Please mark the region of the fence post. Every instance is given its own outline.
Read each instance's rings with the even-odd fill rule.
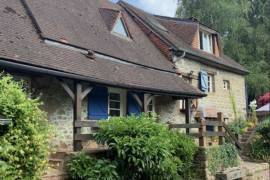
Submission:
[[[222,123],[224,118],[223,115],[223,113],[219,112],[217,114],[217,118],[218,122]],[[218,127],[218,132],[222,133],[223,132],[224,132],[222,124],[221,123]],[[223,144],[223,140],[224,140],[223,136],[219,136],[219,145],[222,145]]]
[[[206,147],[206,139],[205,135],[206,129],[205,121],[201,118],[200,119],[199,135],[199,146],[202,147]]]

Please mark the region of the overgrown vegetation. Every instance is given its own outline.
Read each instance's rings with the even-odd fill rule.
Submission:
[[[36,99],[30,99],[23,89],[22,83],[14,82],[10,76],[1,75],[0,80],[0,110],[1,114],[12,121],[8,128],[7,132],[0,136],[0,179],[38,179],[46,166],[47,162],[46,160],[49,152],[49,134],[50,129],[43,112],[39,108],[40,102]]]
[[[270,119],[266,119],[259,125],[257,129],[258,137],[255,138],[251,144],[251,150],[250,154],[252,158],[266,161],[270,163]]]
[[[197,148],[192,139],[184,135],[177,132],[169,131],[165,125],[161,123],[157,123],[155,117],[146,115],[142,115],[139,117],[132,116],[128,117],[114,117],[107,121],[100,122],[100,129],[94,138],[100,143],[107,144],[110,149],[106,158],[117,167],[117,172],[120,179],[157,179],[191,179],[194,171],[192,173],[193,159]],[[73,171],[74,177],[78,177]]]
[[[179,6],[176,16],[184,18],[193,17],[197,18],[200,22],[209,26],[220,32],[220,34],[224,43],[224,53],[237,61],[246,67],[250,73],[247,78],[248,92],[249,101],[270,90],[270,63],[269,59],[270,55],[270,9],[270,0],[242,0],[238,1],[232,0],[178,0]]]
[[[216,173],[221,171],[229,167],[234,167],[238,166],[240,162],[239,161],[238,154],[237,150],[234,145],[230,144],[224,144],[217,147],[214,147],[207,150],[208,168],[212,175],[215,175]]]
[[[247,121],[242,119],[243,118],[238,118],[240,119],[235,119],[235,120],[228,124],[228,126],[231,132],[235,134],[236,135],[241,135],[245,132],[248,125]]]
[[[108,160],[102,159],[97,159],[83,153],[79,153],[71,159],[67,166],[68,166],[68,172],[71,178],[75,180],[97,180],[95,179],[104,180],[114,180],[119,179],[119,177],[117,173],[115,164]]]

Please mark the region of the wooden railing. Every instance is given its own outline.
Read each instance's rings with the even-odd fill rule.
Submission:
[[[225,123],[224,120],[222,113],[218,113],[218,115],[216,119],[211,121],[200,118],[197,123],[189,124],[169,124],[169,128],[172,129],[197,129],[197,131],[193,132],[189,130],[191,133],[187,133],[191,136],[193,136],[199,138],[199,146],[203,147],[207,147],[206,141],[207,141],[206,137],[218,137],[218,144],[221,145],[225,142],[225,138],[231,142],[233,144],[239,149],[241,149],[241,145],[238,141],[234,134],[233,134]],[[214,130],[212,131],[207,131],[207,127],[212,127],[210,128]]]
[[[234,134],[232,133],[228,127],[224,122],[224,119],[222,113],[218,113],[217,119],[215,120],[211,120],[211,121],[203,119],[198,119],[198,123],[186,124],[174,124],[168,123],[169,130],[170,129],[198,129],[194,131],[187,131],[189,135],[199,138],[199,146],[204,147],[208,146],[207,145],[207,137],[218,137],[218,144],[220,145],[224,143],[225,139],[225,138],[235,145],[238,149],[241,149],[241,146]],[[98,125],[98,121],[94,121],[88,120],[86,121],[76,121],[74,125],[76,129],[77,128],[89,127],[94,131],[99,129]],[[94,140],[93,133],[91,134],[86,134],[76,133],[78,134],[74,134],[74,140],[79,142],[83,141]],[[207,131],[207,127],[212,127],[213,131]]]

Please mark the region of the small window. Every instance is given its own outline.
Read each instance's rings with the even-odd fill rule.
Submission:
[[[112,32],[122,36],[125,37],[129,37],[129,34],[124,22],[122,18],[118,18],[113,29],[112,28]]]
[[[214,92],[214,76],[212,75],[208,75],[208,83],[207,81],[208,85],[208,92],[211,92],[209,93]]]
[[[223,80],[223,86],[224,90],[230,90],[230,82],[227,80]]]
[[[124,106],[125,108],[125,95],[124,91],[116,89],[109,89],[109,93],[108,110],[109,116],[123,116],[125,113]]]
[[[147,107],[147,112],[150,113],[154,113],[155,112],[154,101],[154,97],[149,103]]]
[[[180,100],[179,103],[180,111],[184,111],[186,109],[185,104],[186,103],[185,100]]]
[[[213,41],[212,34],[202,31],[200,31],[200,49],[207,52],[211,53],[213,52],[213,48],[212,41]]]

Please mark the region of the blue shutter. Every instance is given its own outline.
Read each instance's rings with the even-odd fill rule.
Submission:
[[[208,90],[208,76],[207,72],[203,71],[201,71],[200,74],[200,89],[205,92],[206,91]]]
[[[88,116],[90,120],[94,120],[107,119],[108,117],[108,89],[105,87],[97,87],[97,86],[93,88],[93,90],[89,93],[88,100]]]
[[[131,93],[128,93],[127,96],[127,113],[129,116],[133,114],[137,115],[137,116],[141,114],[141,110],[140,106],[134,98],[133,98]],[[140,98],[141,99],[142,99],[141,96],[141,94],[138,94]]]

